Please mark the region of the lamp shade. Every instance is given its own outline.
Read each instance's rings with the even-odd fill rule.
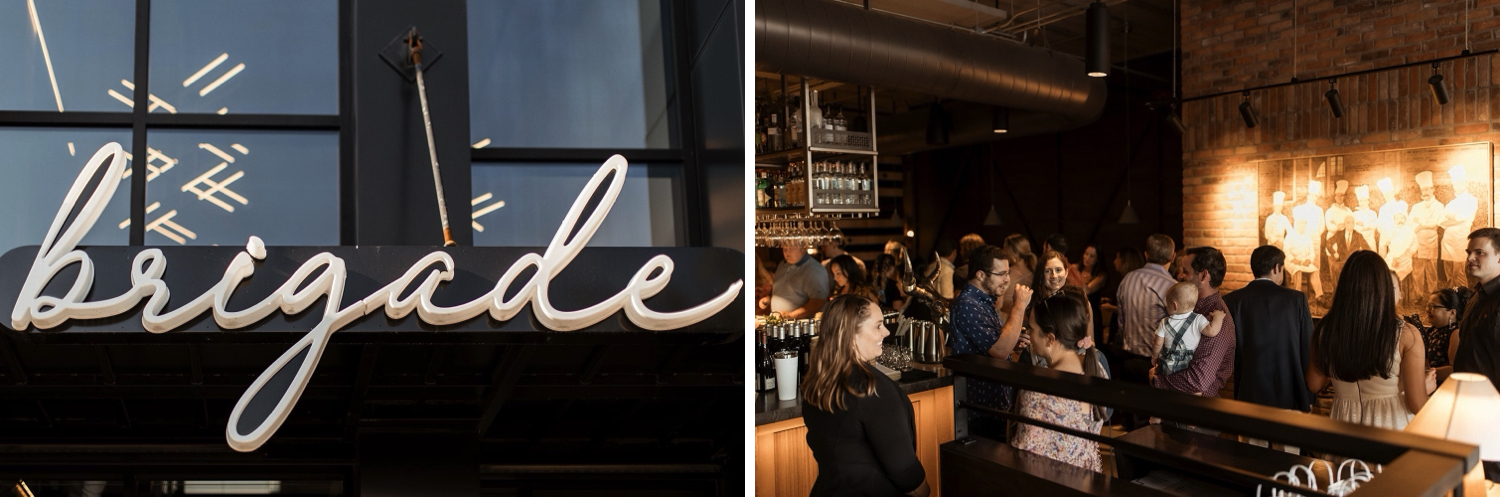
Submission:
[[[1409,423],[1404,431],[1476,445],[1480,447],[1480,458],[1487,461],[1500,461],[1500,429],[1495,428],[1495,413],[1500,412],[1500,394],[1486,376],[1472,373],[1453,373],[1448,379],[1428,400],[1422,409]]]
[[[1128,199],[1125,207],[1119,220],[1119,224],[1139,224],[1139,219],[1133,208],[1130,201]]]
[[[997,211],[993,205],[983,222],[983,226],[1002,226],[1002,221]]]

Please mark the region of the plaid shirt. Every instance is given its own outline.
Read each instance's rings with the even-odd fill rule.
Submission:
[[[1194,309],[1197,314],[1208,315],[1215,310],[1220,310],[1226,313],[1219,331],[1214,337],[1203,337],[1188,367],[1177,373],[1166,374],[1163,370],[1158,370],[1157,375],[1152,381],[1152,386],[1187,393],[1200,393],[1205,397],[1219,397],[1221,389],[1233,372],[1235,352],[1237,342],[1235,325],[1232,316],[1228,315],[1229,309],[1223,302],[1221,294],[1217,292],[1199,299]]]

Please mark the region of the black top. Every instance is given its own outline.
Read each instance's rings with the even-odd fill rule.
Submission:
[[[1500,283],[1500,276],[1477,286],[1476,291],[1460,322],[1459,343],[1453,359],[1454,372],[1470,372],[1484,374],[1493,383],[1500,385],[1500,345]]]
[[[858,397],[845,393],[845,409],[832,413],[821,410],[803,401],[802,410],[807,430],[806,440],[818,464],[818,475],[811,492],[812,496],[873,495],[901,495],[916,489],[925,479],[925,472],[915,454],[915,429],[913,409],[908,398],[891,379],[877,372],[874,376],[876,387],[874,395]],[[865,374],[856,369],[848,378],[856,391],[862,391],[866,381]]]
[[[1267,279],[1256,279],[1240,289],[1226,294],[1223,300],[1234,323],[1238,350],[1235,359],[1235,399],[1243,401],[1292,410],[1309,411],[1314,394],[1306,388],[1305,372],[1309,359],[1312,324],[1306,296],[1301,292],[1280,286]]]
[[[1425,347],[1425,351],[1428,368],[1438,368],[1450,365],[1448,354],[1452,334],[1457,328],[1459,323],[1455,322],[1448,325],[1439,327],[1419,327]]]

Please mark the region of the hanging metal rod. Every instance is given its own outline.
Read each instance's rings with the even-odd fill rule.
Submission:
[[[1500,53],[1500,48],[1470,53],[1467,49],[1458,55],[1377,68],[1332,75],[1309,79],[1294,79],[1288,82],[1260,86],[1221,92],[1181,99],[1181,102],[1188,102],[1269,89],[1363,75],[1379,72],[1418,66],[1436,64],[1448,61],[1493,54]]]

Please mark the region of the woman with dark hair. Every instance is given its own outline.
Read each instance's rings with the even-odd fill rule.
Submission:
[[[1126,247],[1117,252],[1114,264],[1117,273],[1123,276],[1134,270],[1144,267],[1146,263],[1143,253],[1133,247]]]
[[[1092,347],[1079,346],[1088,338],[1089,312],[1086,301],[1072,292],[1064,292],[1038,301],[1029,315],[1028,326],[1032,331],[1029,347],[1034,354],[1046,359],[1049,368],[1063,372],[1108,378],[1108,368],[1101,363],[1101,354]],[[1022,391],[1017,395],[1016,406],[1021,416],[1090,433],[1098,433],[1107,415],[1104,408],[1079,401],[1030,391]],[[1100,453],[1096,442],[1019,422],[1012,444],[1017,448],[1097,472],[1101,471]]]
[[[860,295],[843,295],[835,298],[825,307],[819,330],[819,343],[811,352],[801,390],[803,415],[807,430],[806,440],[818,465],[818,474],[811,491],[811,496],[852,495],[927,496],[930,489],[925,479],[925,471],[916,455],[914,413],[908,397],[886,376],[871,370],[867,363],[880,356],[882,340],[888,333],[882,322],[882,314],[874,302]]]
[[[1094,315],[1098,317],[1101,313],[1102,295],[1106,280],[1106,272],[1099,268],[1098,248],[1094,245],[1086,245],[1083,250],[1082,259],[1068,266],[1068,283],[1084,289]],[[1104,343],[1102,333],[1102,322],[1096,318],[1092,330],[1096,343]]]
[[[889,254],[883,253],[875,258],[870,277],[871,286],[878,296],[877,302],[884,308],[899,309],[904,304],[906,297],[901,287],[896,258]]]
[[[1025,284],[1034,281],[1034,270],[1038,262],[1036,255],[1032,251],[1029,240],[1021,234],[1013,234],[1006,237],[1002,242],[1001,249],[1009,263],[1011,270],[1011,286],[998,302],[1000,306],[996,309],[1009,309],[1013,302],[1016,286]],[[1039,295],[1042,290],[1033,288]]]
[[[1396,280],[1382,257],[1371,250],[1353,252],[1345,262],[1331,306],[1313,330],[1310,364],[1307,369],[1306,380],[1309,391],[1318,392],[1332,382],[1335,395],[1330,416],[1334,419],[1395,430],[1402,430],[1425,403],[1435,384],[1424,372],[1426,361],[1422,338],[1415,327],[1402,321],[1395,308],[1400,295]]]
[[[1437,369],[1451,366],[1449,349],[1453,337],[1458,331],[1459,319],[1464,313],[1466,305],[1474,291],[1464,287],[1438,289],[1430,295],[1427,310],[1427,321],[1431,326],[1418,327],[1423,339],[1428,368]],[[1439,369],[1438,377],[1446,377],[1451,370]]]
[[[868,281],[863,270],[852,256],[844,254],[835,257],[829,261],[828,267],[833,277],[833,286],[831,295],[857,294],[875,300],[877,296],[875,291]]]

